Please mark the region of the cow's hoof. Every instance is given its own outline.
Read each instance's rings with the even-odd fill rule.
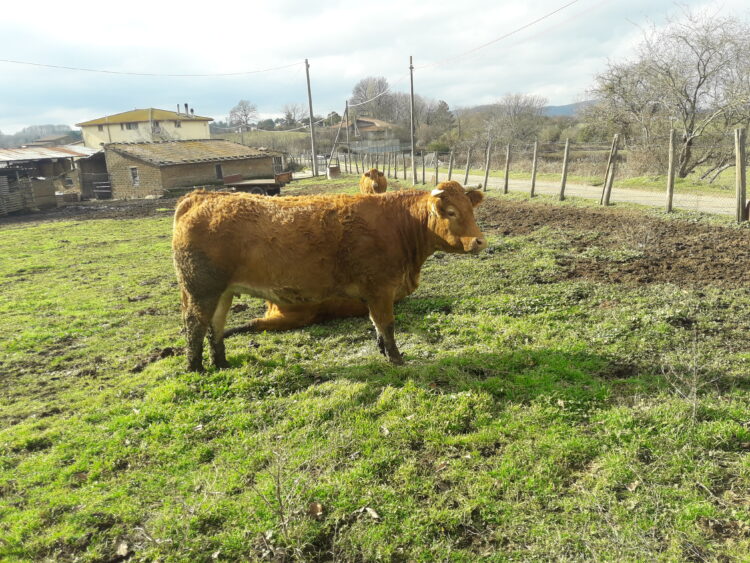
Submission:
[[[202,362],[189,362],[187,366],[187,371],[192,372],[203,373],[205,370],[203,366]]]
[[[404,365],[405,362],[402,355],[398,353],[398,355],[389,356],[388,359],[391,364],[396,365]]]

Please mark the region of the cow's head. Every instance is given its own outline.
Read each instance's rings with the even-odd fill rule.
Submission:
[[[430,217],[429,226],[436,239],[436,246],[441,250],[456,253],[477,253],[487,247],[487,243],[474,218],[474,209],[483,199],[483,192],[476,190],[465,190],[457,181],[441,182],[431,193],[428,199]]]
[[[379,188],[379,184],[378,179],[384,177],[384,173],[380,171],[379,172],[376,168],[372,168],[372,169],[364,173],[364,176],[370,180],[372,188],[375,192]]]

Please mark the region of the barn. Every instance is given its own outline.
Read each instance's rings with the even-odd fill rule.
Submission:
[[[222,139],[206,139],[202,140],[179,140],[138,143],[114,143],[103,145],[111,186],[111,197],[121,199],[160,195],[169,189],[222,183],[224,177],[238,175],[245,179],[270,178],[283,169],[283,155],[275,151],[245,146]]]

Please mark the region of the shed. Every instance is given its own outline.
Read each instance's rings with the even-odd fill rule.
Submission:
[[[281,158],[273,151],[245,146],[222,139],[206,139],[202,140],[185,140],[139,143],[112,143],[104,146],[106,162],[114,198],[140,198],[150,195],[160,195],[168,189],[211,184],[222,184],[224,176],[237,175],[247,179],[273,178],[275,170],[274,165],[280,165]]]

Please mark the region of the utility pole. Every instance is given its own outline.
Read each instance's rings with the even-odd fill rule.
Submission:
[[[415,124],[414,120],[415,116],[414,90],[413,71],[414,68],[412,56],[410,56],[410,118],[411,153],[413,186],[417,184],[417,176],[415,156]]]
[[[317,156],[315,144],[315,140],[313,110],[311,91],[308,59],[305,59],[306,73],[309,108],[309,119],[311,140],[312,162],[312,172],[313,176],[317,176],[318,172],[317,167]]]
[[[346,130],[347,154],[350,163],[351,158],[351,154],[350,135],[349,131],[350,127],[349,109],[348,102],[347,98],[345,108]],[[349,166],[347,171],[351,174],[351,167]]]

